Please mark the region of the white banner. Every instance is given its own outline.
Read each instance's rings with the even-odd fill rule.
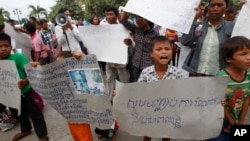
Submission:
[[[237,36],[244,36],[250,39],[250,21],[249,16],[250,18],[250,2],[248,2],[250,1],[246,2],[243,6],[241,11],[240,12],[236,22],[232,33],[232,37]]]
[[[200,0],[156,0],[158,1],[150,0],[129,0],[124,9],[124,11],[130,12],[145,18],[151,21],[156,24],[160,25],[166,28],[168,28],[184,33],[188,33],[192,24],[195,14],[195,7],[197,7],[200,2]]]
[[[82,37],[84,45],[88,48],[88,52],[91,54],[95,54],[97,57],[98,61],[111,62],[109,63],[125,64],[127,63],[128,55],[127,51],[128,47],[123,43],[123,40],[129,36],[128,31],[120,24],[111,24],[113,25],[108,25],[88,26],[80,26],[79,28],[80,34]]]
[[[34,90],[38,93],[56,110],[64,117],[69,121],[73,123],[88,123],[101,128],[110,128],[113,122],[112,107],[107,95],[103,95],[105,90],[101,72],[99,68],[97,63],[96,56],[92,55],[85,55],[81,60],[77,60],[74,58],[69,58],[46,65],[42,66],[39,66],[35,68],[28,65],[26,66],[26,70],[29,81]]]
[[[11,35],[11,38],[15,40],[15,47],[18,51],[19,50],[27,57],[28,61],[32,61],[31,56],[31,45],[30,36],[27,34],[20,32],[15,31],[13,27],[10,24],[6,23],[5,24],[5,31],[10,37]]]
[[[18,115],[22,114],[21,113],[21,91],[18,87],[18,81],[20,80],[18,72],[14,61],[6,60],[1,60],[0,63],[0,103],[4,104],[5,106],[14,108],[18,110]]]
[[[218,136],[221,130],[224,116],[224,109],[221,103],[221,101],[225,94],[228,78],[226,77],[194,77],[190,78],[186,78],[175,80],[164,80],[155,82],[143,83],[131,83],[125,84],[118,82],[116,84],[116,95],[113,102],[114,106],[113,110],[114,110],[115,119],[118,121],[120,130],[124,130],[132,135],[139,136],[147,136],[155,138],[167,137],[175,139],[189,139],[202,140]]]

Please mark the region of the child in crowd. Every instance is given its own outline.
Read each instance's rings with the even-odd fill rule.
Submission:
[[[225,111],[224,109],[225,118],[222,130],[219,136],[215,138],[207,140],[210,141],[229,141],[230,125],[244,124],[248,108],[250,91],[249,92],[250,86],[250,69],[249,71],[250,65],[250,40],[242,36],[236,36],[229,39],[224,42],[221,47],[220,52],[224,59],[228,64],[226,68],[218,72],[217,76],[229,76],[228,84],[225,96],[226,100]]]
[[[86,123],[82,123],[78,124],[76,123],[72,123],[68,122],[68,126],[73,139],[75,140],[73,141],[93,141],[92,132],[91,134],[91,129],[90,125]],[[80,59],[83,54],[82,52],[74,52],[68,51],[64,51],[62,52],[56,57],[56,61],[58,61],[69,57],[73,57],[73,55],[76,59]]]
[[[74,140],[75,141],[92,141],[93,139],[91,131],[90,125],[85,123],[72,123],[68,122],[68,126],[72,137]],[[82,57],[83,53],[81,52],[75,52],[67,51],[63,51],[56,57],[56,61],[62,60],[66,58],[73,57],[77,58],[75,59],[80,59]],[[32,62],[31,65],[32,66],[34,67],[38,65],[40,63],[38,62]]]
[[[173,53],[172,48],[173,50],[172,45],[171,40],[170,40],[164,36],[155,36],[157,37],[152,37],[149,42],[150,47],[151,45],[151,50],[150,55],[153,59],[155,63],[155,64],[145,68],[142,72],[138,80],[138,82],[150,82],[162,80],[167,79],[178,79],[184,77],[180,69],[179,71],[176,67],[169,65],[168,65],[171,60]],[[149,137],[144,137],[144,141],[151,141],[151,138]],[[168,138],[163,138],[162,141],[170,141],[170,139]]]
[[[15,62],[18,72],[20,79],[18,82],[18,86],[21,90],[21,114],[18,118],[19,122],[20,122],[21,132],[15,135],[12,141],[17,141],[26,136],[30,135],[32,127],[30,122],[30,118],[32,120],[37,137],[38,135],[39,141],[48,141],[49,139],[47,136],[47,129],[43,114],[42,113],[39,109],[35,103],[33,98],[31,94],[34,90],[31,87],[28,80],[24,69],[24,64],[28,64],[28,60],[26,58],[23,54],[11,54],[12,47],[11,44],[11,40],[10,36],[4,33],[0,33],[0,59],[3,60],[12,60]]]

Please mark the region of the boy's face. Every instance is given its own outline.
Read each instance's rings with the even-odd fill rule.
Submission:
[[[229,63],[229,66],[232,66],[238,69],[242,69],[244,70],[250,68],[250,49],[244,48],[240,50],[238,50],[233,54],[232,58],[228,59],[225,60]]]
[[[119,18],[115,15],[114,11],[108,11],[104,14],[106,15],[106,20],[107,20],[109,24],[116,24],[117,22],[117,18]]]
[[[0,59],[2,59],[8,57],[10,55],[12,48],[10,44],[7,40],[0,40]]]
[[[161,42],[156,42],[154,45],[152,50],[150,54],[151,56],[154,60],[157,66],[158,65],[167,65],[170,61],[172,57],[172,48],[169,42],[165,41]]]

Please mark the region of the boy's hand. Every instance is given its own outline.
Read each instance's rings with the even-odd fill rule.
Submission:
[[[28,82],[28,79],[26,78],[27,79],[22,79],[18,81],[18,86],[21,90]]]
[[[227,102],[226,103],[226,98],[224,98],[221,100],[221,104],[223,107],[226,106]]]
[[[112,96],[115,96],[116,95],[116,91],[114,89],[112,92]]]
[[[127,38],[123,40],[124,44],[128,46],[132,44],[132,40],[128,38]]]
[[[76,58],[77,60],[81,60],[79,59],[85,54],[81,52],[72,52],[72,56]]]
[[[32,67],[36,67],[41,63],[37,62],[30,62],[30,64]]]

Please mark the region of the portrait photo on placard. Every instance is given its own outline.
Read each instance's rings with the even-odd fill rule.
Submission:
[[[105,91],[105,87],[103,81],[103,80],[100,69],[98,68],[85,68],[83,69],[73,69],[68,71],[69,73],[69,75],[74,85],[75,90],[77,94],[90,94],[99,95],[103,95]]]

